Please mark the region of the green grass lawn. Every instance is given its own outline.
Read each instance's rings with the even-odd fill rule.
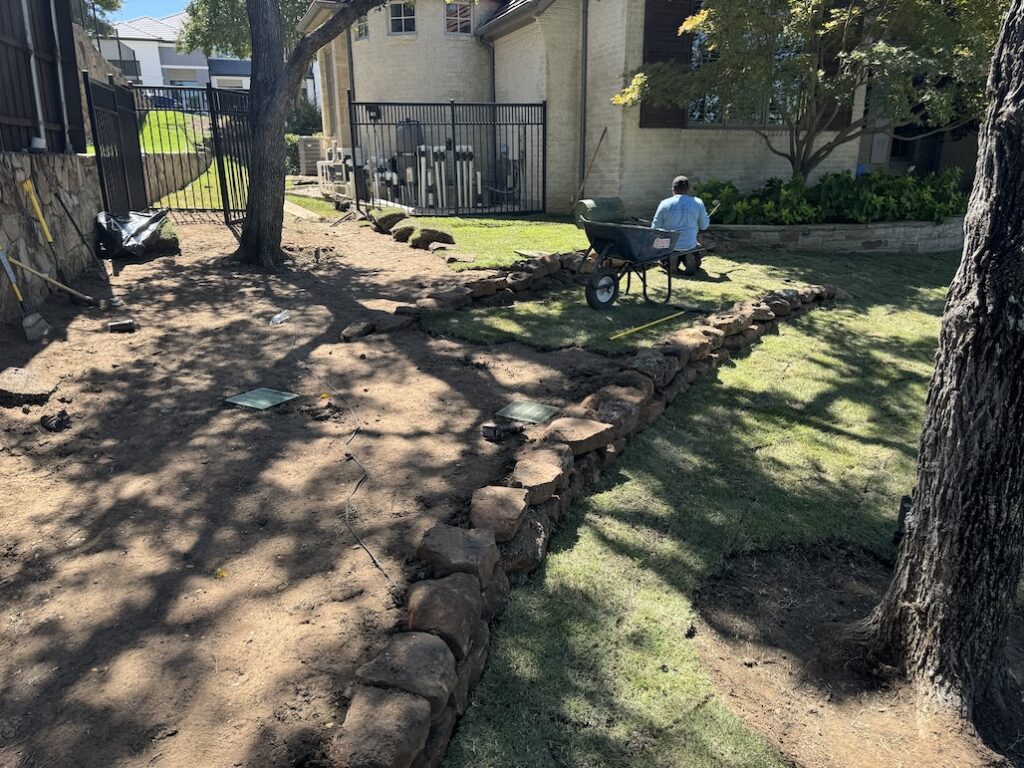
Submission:
[[[176,111],[151,110],[147,112],[139,133],[140,144],[143,152],[151,154],[168,153],[193,152],[198,144],[205,143],[208,133],[208,117]]]
[[[432,313],[423,320],[432,332],[479,342],[522,340],[544,350],[578,346],[604,353],[620,353],[638,346],[648,346],[673,328],[692,323],[699,315],[691,313],[620,340],[610,339],[615,332],[640,326],[677,313],[680,307],[715,309],[742,300],[758,297],[771,290],[808,282],[833,282],[843,287],[865,269],[883,269],[910,279],[915,267],[903,257],[893,264],[879,264],[893,258],[873,256],[796,255],[773,251],[761,253],[751,252],[705,257],[702,274],[692,278],[674,277],[672,306],[661,306],[644,303],[635,280],[631,295],[620,294],[620,300],[608,311],[596,311],[587,306],[582,285],[549,292],[542,301],[523,302],[507,308]],[[648,272],[652,298],[662,297],[667,287],[667,276],[659,268]]]
[[[475,261],[470,264],[454,265],[456,269],[506,267],[522,258],[515,254],[515,249],[554,252],[565,252],[587,247],[587,241],[583,232],[575,227],[568,219],[549,216],[536,216],[519,218],[433,217],[416,217],[412,223],[419,227],[427,227],[446,231],[454,235],[458,252],[475,256]]]
[[[185,208],[218,210],[222,208],[222,195],[221,191],[219,165],[215,160],[205,172],[184,188],[169,194],[157,203],[157,207]],[[231,158],[226,158],[224,162],[229,183],[244,187],[247,183],[248,169]]]
[[[303,195],[286,193],[286,199],[323,217],[328,219],[337,218],[343,214],[334,208],[333,202],[319,198],[313,198]]]
[[[730,260],[747,265],[750,286],[764,279],[835,283],[855,295],[852,301],[784,323],[780,335],[766,337],[752,353],[677,399],[657,425],[632,442],[624,457],[593,495],[576,504],[554,540],[544,569],[513,592],[508,611],[495,630],[489,667],[446,759],[446,768],[599,768],[775,767],[789,764],[770,745],[731,714],[684,635],[694,615],[693,592],[730,552],[837,539],[889,554],[899,500],[913,486],[918,437],[946,287],[958,260],[955,255],[822,257],[775,254],[736,254]]]

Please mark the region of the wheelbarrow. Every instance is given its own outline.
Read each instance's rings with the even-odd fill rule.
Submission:
[[[681,252],[674,250],[679,233],[640,225],[597,222],[581,219],[580,224],[585,231],[592,248],[597,255],[595,269],[585,288],[587,302],[593,309],[608,309],[618,298],[622,281],[625,277],[624,293],[629,293],[634,275],[639,280],[645,302],[667,304],[671,299],[673,274],[677,272],[681,259],[688,275],[699,269],[701,248]],[[648,271],[655,266],[661,266],[668,275],[668,288],[664,298],[657,303],[648,296]]]

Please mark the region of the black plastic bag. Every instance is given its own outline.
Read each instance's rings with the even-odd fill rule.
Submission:
[[[125,215],[115,216],[105,212],[98,213],[96,222],[100,255],[107,258],[140,258],[145,252],[146,248],[157,239],[164,220],[170,212],[167,208],[153,213],[145,213],[131,212]]]

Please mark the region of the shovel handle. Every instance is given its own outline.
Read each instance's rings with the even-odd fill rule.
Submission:
[[[56,287],[92,305],[98,305],[97,300],[92,297],[77,291],[22,263],[12,257],[8,257],[10,262],[31,274]]]
[[[54,239],[44,217],[33,183],[31,179],[25,179],[22,183],[23,188],[28,196],[43,234],[48,243],[53,244]]]
[[[7,257],[1,249],[0,252],[0,264],[10,281],[14,293],[19,303],[24,310],[24,300],[17,283],[16,278],[10,263]]]

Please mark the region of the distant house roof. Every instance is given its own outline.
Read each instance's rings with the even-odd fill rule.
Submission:
[[[478,34],[487,37],[499,37],[530,22],[533,16],[539,15],[552,4],[555,0],[505,0],[503,4],[493,16],[478,29]]]
[[[168,42],[176,42],[181,27],[187,17],[186,12],[182,12],[157,19],[149,16],[143,16],[123,22],[116,23],[114,27],[121,38],[132,40],[150,40]]]

